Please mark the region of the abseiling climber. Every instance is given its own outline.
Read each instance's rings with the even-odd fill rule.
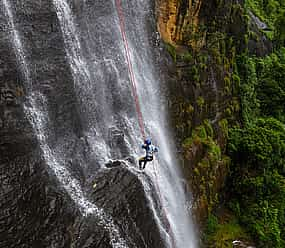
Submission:
[[[150,139],[146,139],[142,145],[142,148],[145,149],[146,153],[146,155],[145,156],[140,158],[139,161],[139,168],[140,170],[144,170],[147,163],[153,160],[154,154],[156,152],[158,152],[158,148],[151,144],[151,140]]]

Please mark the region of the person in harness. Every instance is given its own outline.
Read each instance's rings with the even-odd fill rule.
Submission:
[[[144,170],[147,163],[153,160],[154,153],[157,152],[158,152],[158,148],[151,144],[151,140],[150,139],[146,139],[142,145],[142,148],[145,149],[146,153],[146,155],[145,156],[140,158],[139,161],[139,166],[140,170]]]

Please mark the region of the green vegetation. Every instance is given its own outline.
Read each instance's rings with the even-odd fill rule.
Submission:
[[[263,21],[267,23],[273,30],[275,22],[277,20],[280,15],[284,14],[285,5],[285,1],[283,0],[246,0],[246,4],[248,8],[249,9]]]
[[[195,167],[194,172],[196,175],[195,179],[196,190],[200,195],[202,200],[206,207],[206,211],[210,213],[215,205],[218,203],[218,198],[216,192],[217,183],[216,175],[216,171],[212,169],[218,165],[225,168],[225,170],[228,170],[229,160],[228,156],[223,156],[220,147],[217,142],[214,138],[214,131],[212,126],[210,122],[206,119],[203,124],[197,127],[193,130],[190,138],[185,139],[183,146],[186,153],[186,157],[190,157],[194,154],[191,152],[197,148],[203,151],[198,159],[197,165]],[[223,120],[219,123],[225,130],[227,132],[227,120]]]
[[[176,55],[177,57],[176,53],[176,49],[174,45],[173,47],[173,45],[169,43],[165,43],[166,49],[171,56],[174,61],[176,62]]]
[[[229,93],[228,87],[232,82],[234,94],[240,96],[240,104],[233,98],[232,103],[225,111],[228,121],[233,112],[240,111],[241,115],[241,120],[229,129],[226,120],[220,121],[219,126],[228,136],[228,154],[231,158],[230,173],[227,185],[227,202],[226,207],[232,212],[232,217],[225,220],[221,219],[224,213],[219,213],[216,218],[213,214],[209,215],[205,233],[206,247],[232,247],[232,241],[239,238],[245,241],[254,240],[257,247],[285,247],[285,47],[285,0],[246,0],[246,7],[250,10],[269,26],[270,32],[266,31],[273,43],[274,51],[265,57],[259,58],[250,55],[248,49],[238,51],[234,60],[230,64],[235,64],[231,82],[227,75],[224,79],[225,92]],[[248,32],[243,43],[247,44],[249,38],[257,40],[254,33]]]
[[[206,229],[205,242],[208,247],[232,247],[232,241],[239,238],[245,241],[253,240],[257,247],[285,247],[285,0],[246,0],[245,7],[238,4],[232,4],[230,20],[225,19],[221,20],[221,16],[225,16],[222,5],[226,5],[226,1],[216,1],[216,5],[221,6],[221,15],[208,17],[208,21],[203,28],[203,32],[193,35],[193,30],[188,32],[192,34],[187,41],[203,36],[206,31],[205,45],[201,50],[189,48],[178,50],[169,45],[167,49],[179,66],[177,71],[178,79],[184,82],[190,81],[192,87],[185,87],[182,96],[174,101],[175,109],[175,122],[178,134],[183,140],[184,158],[190,172],[188,177],[194,192],[198,199],[199,213],[203,217],[208,215],[208,223]],[[250,54],[256,48],[252,44],[256,40],[258,50],[263,44],[263,32],[272,42],[273,52],[264,57],[256,57]],[[266,31],[249,30],[251,18],[248,9],[269,26]],[[222,104],[222,107],[215,97],[211,99],[206,93],[210,75],[220,86],[218,98]],[[223,219],[223,211],[213,214],[216,204],[222,201],[226,202],[224,207],[231,213],[229,218]],[[222,119],[212,124],[207,119],[211,111],[218,111]],[[218,195],[223,185],[223,178],[229,173],[224,195]],[[223,155],[227,143],[227,152],[231,159],[229,169],[229,158]],[[185,102],[185,94],[193,94],[189,98]]]
[[[205,235],[205,239],[207,240],[207,247],[214,248],[233,248],[232,241],[238,239],[247,240],[248,236],[240,225],[237,219],[231,215],[226,216],[226,220],[220,220],[214,215],[210,214],[208,218]]]
[[[232,174],[231,188],[232,198],[230,206],[239,218],[241,222],[258,242],[261,247],[284,247],[285,229],[285,163],[285,125],[274,118],[259,118],[244,128],[233,128],[230,130],[229,151],[233,161],[231,170]]]
[[[285,49],[283,48],[277,52],[270,55],[263,59],[257,59],[256,64],[256,69],[258,76],[259,82],[257,86],[256,85],[257,98],[260,103],[260,108],[262,115],[268,116],[272,116],[276,118],[281,121],[285,122],[285,59]]]
[[[251,57],[247,52],[237,57],[237,74],[239,78],[242,115],[242,125],[238,125],[229,129],[229,135],[228,152],[232,160],[231,167],[231,173],[228,187],[230,195],[229,207],[237,217],[239,222],[255,241],[258,247],[285,247],[285,50],[284,46],[285,34],[285,1],[263,0],[248,0],[247,5],[259,18],[266,22],[273,31],[274,52],[263,58]]]
[[[268,25],[269,29],[269,30],[264,33],[266,33],[268,38],[269,38],[274,40],[278,42],[276,44],[280,46],[280,45],[284,46],[285,36],[284,38],[285,30],[285,1],[283,0],[246,0],[246,6],[257,16],[264,22]]]

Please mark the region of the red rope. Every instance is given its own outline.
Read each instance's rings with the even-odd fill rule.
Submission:
[[[139,123],[140,128],[143,139],[145,139],[145,131],[142,113],[140,108],[139,99],[137,92],[136,83],[135,77],[132,64],[130,57],[129,47],[127,38],[126,37],[125,25],[123,24],[125,23],[124,16],[122,8],[121,0],[115,0],[117,10],[119,18],[120,29],[122,37],[124,43],[124,47],[126,55],[127,62],[128,68],[129,73],[132,86],[132,91],[135,101],[136,109],[138,117]],[[166,222],[167,230],[168,233],[170,237],[172,246],[173,247],[175,248],[174,235],[171,229],[169,220],[168,219],[165,209],[163,209],[163,215]],[[160,202],[162,203],[161,198],[162,200],[160,189],[157,182],[157,176],[156,171],[154,168],[154,172],[156,180],[156,186],[158,190],[158,194]]]
[[[138,94],[137,93],[136,82],[134,73],[133,68],[131,61],[129,49],[128,41],[126,37],[126,33],[124,23],[125,23],[123,11],[121,5],[121,0],[116,0],[116,5],[119,18],[121,34],[122,34],[122,39],[123,39],[126,56],[130,78],[132,85],[132,91],[135,101],[136,109],[138,117],[140,129],[143,139],[145,139],[145,131],[143,118],[142,113],[140,107]]]

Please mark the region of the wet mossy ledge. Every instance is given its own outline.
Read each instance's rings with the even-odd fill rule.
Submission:
[[[284,112],[285,30],[285,1],[267,0],[247,0],[233,1],[217,0],[207,1],[171,0],[165,1],[157,0],[158,29],[165,44],[165,49],[173,60],[175,69],[169,84],[170,92],[170,108],[178,145],[181,149],[181,162],[183,171],[192,190],[194,200],[193,213],[201,229],[201,246],[206,247],[232,247],[234,241],[237,248],[253,244],[257,247],[284,247],[285,233],[284,214],[285,202],[279,193],[284,191],[284,165],[284,153],[285,149],[284,126],[285,116]],[[268,178],[276,183],[274,187],[268,182]],[[246,191],[251,188],[251,194]],[[270,155],[264,151],[271,151]],[[273,200],[271,204],[269,198]]]

